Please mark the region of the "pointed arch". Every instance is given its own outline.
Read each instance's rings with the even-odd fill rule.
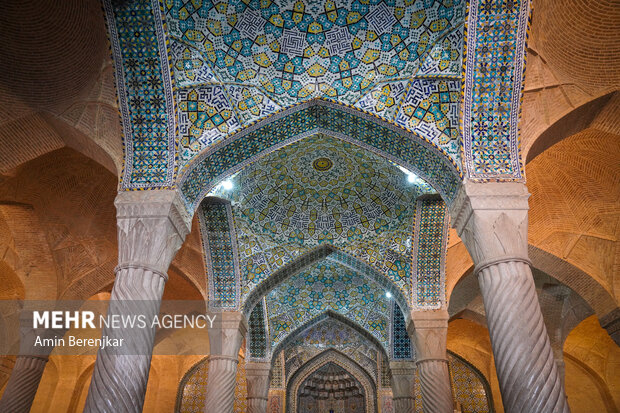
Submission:
[[[273,364],[276,356],[306,331],[309,329],[318,325],[329,319],[334,320],[352,329],[365,339],[372,343],[381,353],[382,350],[382,356],[388,356],[389,352],[379,340],[356,322],[343,315],[342,315],[331,310],[327,310],[319,315],[298,327],[294,330],[274,348],[271,354]]]
[[[242,311],[248,317],[256,304],[273,289],[291,277],[297,274],[316,263],[326,259],[341,265],[375,282],[391,294],[405,315],[407,321],[410,308],[407,300],[398,287],[386,276],[371,266],[329,244],[323,244],[312,249],[281,267],[270,276],[262,281],[253,291],[249,293],[245,301],[242,305]]]
[[[346,141],[388,159],[413,171],[435,188],[450,205],[455,196],[461,181],[461,174],[455,161],[442,150],[433,143],[406,129],[355,108],[322,99],[315,99],[284,110],[242,130],[229,138],[212,145],[194,159],[180,172],[177,184],[187,208],[191,211],[195,210],[202,199],[219,181],[278,149],[312,135],[320,133]]]
[[[304,366],[294,373],[287,385],[286,394],[286,412],[291,413],[296,412],[296,395],[299,387],[307,377],[309,377],[312,373],[326,364],[331,362],[341,367],[354,376],[362,385],[366,393],[366,413],[377,413],[377,405],[376,401],[377,389],[376,383],[370,375],[353,360],[343,353],[333,349],[328,349],[307,362]]]

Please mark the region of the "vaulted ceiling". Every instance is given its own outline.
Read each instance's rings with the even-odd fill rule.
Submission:
[[[179,110],[180,154],[183,163],[207,146],[285,107],[314,98],[325,98],[357,107],[414,129],[419,125],[430,138],[457,157],[458,94],[461,82],[445,80],[460,77],[464,14],[464,0],[375,2],[330,0],[310,2],[289,0],[244,1],[234,0],[225,2],[197,1],[187,2],[167,1],[165,8],[174,78],[178,87],[176,97]],[[440,77],[444,80],[419,80]]]
[[[362,148],[329,136],[317,134],[272,153],[243,170],[225,185],[221,185],[211,194],[231,201],[238,246],[241,275],[241,295],[246,296],[261,282],[289,262],[321,244],[332,245],[372,265],[395,282],[405,295],[409,295],[409,280],[415,210],[415,199],[423,194],[434,193],[433,189],[423,180],[398,168],[395,164]]]

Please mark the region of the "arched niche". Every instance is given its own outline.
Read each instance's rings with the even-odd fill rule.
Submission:
[[[369,413],[377,413],[377,389],[376,383],[368,373],[355,362],[345,355],[336,350],[328,349],[308,362],[292,376],[287,385],[286,394],[286,413],[298,413],[297,396],[300,387],[308,377],[312,375],[317,370],[329,363],[333,363],[349,373],[360,383],[364,390],[365,394],[365,407],[364,412]]]

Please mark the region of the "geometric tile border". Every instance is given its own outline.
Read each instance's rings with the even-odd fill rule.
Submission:
[[[208,309],[220,309],[233,310],[239,308],[240,292],[240,272],[237,248],[237,241],[231,206],[230,202],[217,198],[205,198],[201,204],[198,215],[208,284]]]
[[[161,24],[163,18],[159,0],[138,0],[127,2],[114,2],[110,0],[103,1],[114,63],[117,95],[123,129],[124,159],[123,171],[120,175],[121,188],[126,189],[159,188],[172,186],[175,173],[176,135],[175,112],[170,64],[168,58],[165,26]]]
[[[468,8],[469,16],[466,24],[465,71],[463,90],[463,159],[465,172],[468,177],[475,180],[519,180],[523,179],[519,140],[519,123],[525,65],[525,54],[530,7],[530,0],[519,0],[500,2],[481,0],[471,0]]]
[[[435,309],[445,306],[445,264],[447,252],[448,225],[449,217],[444,201],[438,196],[425,196],[418,197],[416,209],[416,220],[414,230],[414,238],[412,254],[412,308],[419,309]]]

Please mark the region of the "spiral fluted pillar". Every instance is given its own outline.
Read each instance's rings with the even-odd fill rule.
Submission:
[[[507,413],[528,412],[569,412],[562,382],[556,364],[543,319],[529,263],[527,246],[528,200],[529,195],[524,184],[516,183],[475,183],[466,181],[452,207],[453,223],[473,259],[483,298],[487,320],[504,407]]]
[[[247,388],[247,413],[266,413],[270,381],[271,363],[265,362],[250,362],[245,365]]]
[[[408,330],[416,349],[416,364],[419,372],[421,392],[424,411],[430,413],[453,413],[452,391],[448,367],[447,350],[446,351],[447,341],[448,313],[445,309],[440,310],[428,310],[412,311]]]
[[[1,400],[0,401],[0,412],[25,413],[30,411],[35,396],[48,359],[46,356],[26,356],[20,355],[17,358]]]
[[[390,368],[392,376],[392,396],[395,413],[411,413],[415,412],[415,363],[412,361],[390,361]]]
[[[218,314],[209,332],[210,354],[208,360],[209,371],[205,399],[205,413],[231,413],[233,410],[239,350],[248,328],[245,316],[240,312],[224,312]]]
[[[120,192],[116,199],[118,235],[119,263],[108,309],[108,318],[113,317],[141,316],[150,321],[158,314],[169,265],[189,231],[189,219],[175,192],[168,190],[137,192]],[[84,410],[89,413],[94,412],[126,413],[142,411],[149,373],[155,333],[154,326],[144,328],[104,328],[102,336],[124,341],[121,347],[105,347],[99,349]]]

